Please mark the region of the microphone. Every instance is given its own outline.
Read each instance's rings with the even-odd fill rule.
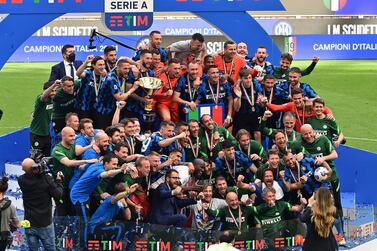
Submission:
[[[96,49],[96,47],[94,44],[93,46],[94,38],[96,35],[96,30],[94,29],[92,29],[89,40],[89,44],[88,49],[93,50],[91,49]]]

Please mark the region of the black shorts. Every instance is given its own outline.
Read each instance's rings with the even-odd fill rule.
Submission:
[[[249,131],[252,135],[254,131],[258,131],[259,123],[259,116],[257,113],[249,114],[243,114],[235,113],[233,122],[234,130],[234,134],[236,134],[240,129],[244,129],[248,131]]]
[[[43,154],[45,156],[50,156],[51,152],[51,137],[49,136],[42,136],[36,135],[30,132],[30,148],[31,150],[35,149],[40,150]]]

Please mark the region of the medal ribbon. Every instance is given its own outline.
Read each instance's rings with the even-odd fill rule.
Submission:
[[[305,120],[305,105],[302,105],[302,122],[299,116],[298,110],[296,106],[295,105],[295,110],[296,116],[299,121],[300,125],[300,127],[304,124]]]
[[[217,86],[216,90],[217,88],[216,99],[210,82],[208,80],[208,84],[212,95],[212,99],[213,99],[216,105],[218,105],[219,94],[220,90],[220,85],[218,80]]]
[[[238,230],[241,231],[242,219],[242,213],[241,208],[242,207],[238,206],[239,212],[239,221],[238,225],[237,222],[232,212],[231,211],[230,207],[228,205],[228,210]]]
[[[93,71],[93,76],[94,86],[96,98],[96,99],[98,103],[98,97],[99,91],[102,85],[104,79],[103,79],[102,75],[100,75],[100,79],[98,83],[97,82],[96,76],[94,70]]]
[[[231,76],[233,69],[234,63],[234,59],[232,59],[231,64],[230,72],[227,71],[227,69],[225,59],[223,55],[223,63],[224,69],[224,73],[230,76]]]
[[[244,93],[248,102],[254,110],[255,101],[254,98],[254,86],[252,82],[251,84],[251,101],[249,96],[243,84],[241,86]]]
[[[191,149],[195,158],[199,157],[198,156],[199,150],[199,137],[196,137],[196,149],[195,146],[192,141],[190,137],[188,138]]]
[[[271,104],[273,95],[273,89],[274,91],[273,87],[270,92],[270,94],[268,100],[268,104]],[[266,96],[266,91],[264,87],[263,90],[263,96]]]
[[[211,135],[211,139],[209,139],[208,133],[205,131],[206,138],[208,147],[209,147],[210,152],[212,152],[214,147],[213,144],[213,132]]]
[[[195,93],[196,95],[196,90],[194,87],[192,92],[191,90],[191,83],[189,78],[189,74],[187,74],[187,82],[188,90],[190,98],[190,101],[192,102],[194,101]]]

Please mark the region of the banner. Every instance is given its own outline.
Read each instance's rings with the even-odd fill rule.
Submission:
[[[318,56],[322,59],[377,59],[377,35],[297,35],[289,38],[285,46],[285,51],[293,54],[296,59],[310,59],[314,56]]]
[[[189,111],[186,115],[186,121],[193,119],[199,121],[200,121],[201,116],[207,114],[211,116],[214,121],[218,126],[222,126],[223,122],[225,118],[224,107],[222,104],[218,105],[212,104],[204,104],[200,105],[197,105],[196,111],[192,111],[190,108]]]
[[[65,43],[74,45],[78,60],[85,60],[87,56],[92,54],[96,56],[103,55],[104,48],[109,45],[116,46],[118,57],[123,56],[131,57],[134,53],[134,51],[125,48],[110,41],[105,41],[101,44],[97,42],[93,42],[97,47],[91,50],[88,47],[89,43],[88,41],[89,37],[85,36],[61,36],[39,37],[34,36],[25,41],[14,53],[9,60],[11,62],[31,62],[35,61],[46,62],[54,62],[62,60],[61,50]],[[137,41],[142,37],[138,36],[131,36],[127,37],[115,38],[122,42],[133,47],[136,47]]]

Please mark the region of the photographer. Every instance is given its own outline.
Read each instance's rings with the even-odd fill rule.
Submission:
[[[25,229],[26,237],[28,246],[30,251],[38,250],[40,245],[39,242],[40,240],[45,250],[49,250],[56,251],[55,242],[55,233],[52,221],[52,198],[59,200],[63,193],[62,176],[60,171],[56,176],[56,182],[54,182],[51,175],[40,170],[44,168],[34,162],[34,160],[27,158],[22,163],[22,168],[26,173],[18,177],[18,183],[21,189],[25,212],[25,220],[30,221],[30,227]]]

